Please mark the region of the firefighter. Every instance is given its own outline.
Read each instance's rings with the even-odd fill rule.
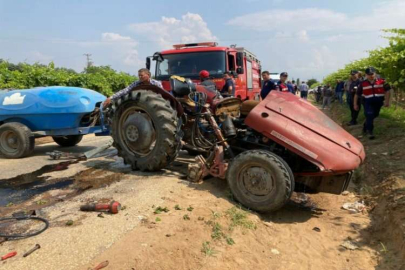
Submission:
[[[263,81],[262,88],[260,94],[261,98],[264,99],[265,99],[268,94],[273,90],[276,90],[276,86],[272,80],[270,78],[270,73],[267,71],[263,71],[262,73],[262,77]]]
[[[232,73],[230,72],[225,72],[223,77],[225,81],[225,83],[221,91],[221,94],[224,96],[234,96],[235,94],[235,85],[232,78]]]
[[[348,102],[351,113],[351,120],[348,124],[349,126],[353,125],[357,125],[357,120],[361,107],[361,101],[359,98],[357,101],[358,110],[355,110],[354,103],[355,95],[358,88],[361,82],[359,78],[359,72],[356,70],[352,70],[350,74],[351,76],[347,83],[347,102]]]
[[[199,74],[200,79],[201,81],[201,85],[202,85],[209,90],[214,91],[215,93],[216,89],[217,91],[215,82],[211,80],[209,72],[206,70],[201,70]]]
[[[357,103],[360,97],[362,97],[364,106],[364,111],[366,119],[363,128],[363,132],[368,135],[369,139],[374,139],[373,130],[374,127],[373,122],[376,117],[378,117],[380,110],[382,106],[389,107],[389,100],[391,87],[384,79],[376,77],[376,71],[374,67],[369,67],[365,70],[366,76],[366,80],[362,81],[359,86],[356,93],[354,101],[354,109],[358,111],[360,106]]]
[[[286,72],[282,72],[280,75],[280,80],[277,84],[277,87],[279,91],[284,92],[289,92],[289,91],[286,81],[288,77],[288,73]]]

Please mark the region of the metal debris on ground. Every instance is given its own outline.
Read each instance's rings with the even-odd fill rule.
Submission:
[[[306,204],[308,202],[309,198],[307,194],[303,193],[297,193],[297,203],[304,204]]]
[[[342,207],[342,208],[347,210],[353,213],[357,213],[362,212],[366,208],[364,204],[364,202],[361,202],[357,201],[359,202],[349,203],[344,203]]]
[[[321,229],[317,227],[314,227],[313,230],[317,232],[321,232]]]
[[[343,242],[340,246],[344,247],[345,248],[350,250],[354,250],[359,249],[358,245],[355,243],[351,241],[347,240]]]
[[[7,222],[13,221],[18,222],[34,221],[38,222],[42,222],[44,225],[43,227],[34,231],[30,231],[24,234],[25,233],[11,234],[3,234],[3,232],[0,232],[0,237],[6,238],[7,240],[16,239],[22,239],[32,237],[40,234],[49,228],[49,221],[41,217],[29,215],[25,215],[22,211],[17,213],[13,213],[11,217],[4,217],[0,218],[0,222],[6,221]]]
[[[23,257],[26,257],[33,253],[35,251],[41,248],[42,247],[38,244],[35,245],[35,246],[24,254]]]
[[[55,150],[56,151],[50,152],[46,152],[46,155],[49,155],[51,159],[56,160],[65,159],[69,160],[73,159],[82,160],[87,160],[106,150],[107,149],[112,146],[114,140],[110,140],[105,144],[92,150],[90,150],[84,153],[79,153],[63,152]]]

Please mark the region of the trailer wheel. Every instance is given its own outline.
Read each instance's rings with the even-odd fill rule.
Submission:
[[[261,212],[269,212],[279,210],[289,199],[294,189],[294,177],[292,172],[286,162],[276,155],[270,152],[262,150],[251,150],[240,153],[231,163],[227,172],[227,181],[232,193],[237,200],[246,207]]]
[[[113,104],[114,114],[112,125],[112,136],[114,140],[114,146],[126,164],[130,164],[133,170],[152,171],[156,171],[164,168],[174,160],[178,154],[181,146],[181,121],[177,116],[177,112],[171,107],[170,102],[166,100],[159,94],[145,90],[137,90],[123,97]]]
[[[59,146],[64,147],[69,147],[77,145],[82,140],[83,136],[84,135],[70,135],[66,136],[54,136],[52,137],[55,143],[56,142]]]
[[[14,122],[16,123],[7,123],[0,126],[0,153],[7,158],[14,159],[25,157],[32,153],[34,149],[35,145],[35,139],[32,135],[31,130],[26,126],[20,123]]]

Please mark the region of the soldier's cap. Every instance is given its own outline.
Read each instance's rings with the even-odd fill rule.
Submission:
[[[288,73],[286,72],[282,72],[280,75],[280,77],[287,76],[288,76]]]
[[[375,73],[376,73],[376,69],[373,67],[369,67],[367,68],[366,68],[365,72],[367,75],[371,75]]]
[[[351,73],[349,74],[354,75],[360,73],[357,71],[359,70],[351,70]]]

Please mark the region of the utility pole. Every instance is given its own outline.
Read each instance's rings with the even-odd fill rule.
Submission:
[[[90,68],[93,64],[91,57],[92,54],[90,54],[86,53],[88,54],[84,54],[82,55],[86,56],[87,62],[87,68]]]

